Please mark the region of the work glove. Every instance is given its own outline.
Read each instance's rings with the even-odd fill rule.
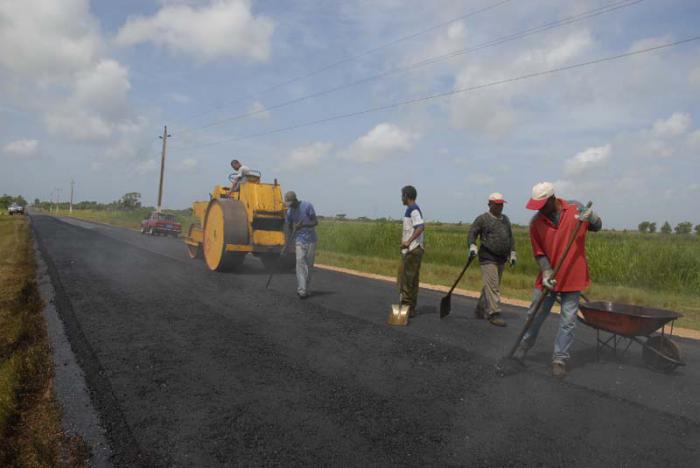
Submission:
[[[576,216],[577,219],[582,222],[591,222],[595,215],[594,214],[591,207],[590,207],[586,209],[585,209]]]
[[[549,269],[543,272],[543,274],[542,283],[544,287],[550,290],[554,290],[554,289],[556,285],[556,281],[553,277],[553,270]]]
[[[469,259],[471,259],[477,255],[478,253],[478,248],[476,244],[472,244],[470,245],[469,254]]]
[[[515,251],[511,251],[511,253],[509,259],[509,263],[511,267],[515,267],[515,266],[517,262],[517,255]]]

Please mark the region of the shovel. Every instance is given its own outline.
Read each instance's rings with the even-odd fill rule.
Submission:
[[[521,362],[513,357],[521,343],[522,339],[533,323],[540,310],[545,298],[553,292],[548,288],[543,285],[543,292],[540,296],[531,306],[532,312],[528,317],[524,326],[517,338],[509,353],[496,364],[496,371],[497,375],[502,376],[510,375],[516,372],[525,365]],[[572,245],[576,238],[582,222],[579,219],[562,255],[559,259],[553,271],[552,278],[556,277]],[[592,202],[589,201],[585,209],[592,207]]]
[[[451,308],[451,296],[453,291],[476,256],[470,256],[467,262],[456,280],[449,291],[447,295],[442,298],[440,304],[440,317],[441,319],[445,317],[450,314]]]
[[[409,315],[408,315],[410,306],[402,303],[402,295],[400,291],[399,294],[399,304],[392,304],[392,310],[388,318],[388,324],[391,325],[406,326],[408,323]],[[405,268],[405,264],[406,254],[402,253],[401,260],[401,269],[402,275]],[[399,291],[402,286],[399,283]]]

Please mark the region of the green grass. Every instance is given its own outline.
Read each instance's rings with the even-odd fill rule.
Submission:
[[[52,365],[47,337],[41,309],[42,305],[36,286],[34,257],[25,217],[1,217],[0,222],[0,466],[84,466],[86,458],[85,447],[81,441],[67,438],[61,430],[60,412],[51,391]]]
[[[677,325],[700,330],[700,240],[697,236],[655,235],[604,231],[588,234],[587,253],[593,284],[588,292],[591,298],[678,310],[686,315]],[[319,242],[319,262],[380,274],[394,275],[397,270],[401,225],[395,222],[325,221],[318,226]],[[469,225],[428,224],[426,230],[426,251],[422,273],[422,281],[450,286],[465,263],[467,251],[466,238]],[[519,262],[514,269],[506,268],[502,286],[504,296],[527,300],[531,297],[534,280],[538,270],[531,253],[528,230],[524,228],[515,228],[516,248],[519,254]],[[478,291],[481,287],[479,270],[477,266],[466,273],[460,287]]]
[[[590,298],[672,309],[686,314],[677,324],[684,327],[700,329],[700,238],[695,235],[686,236],[603,231],[589,234],[587,242],[587,255],[593,283],[588,293]],[[394,275],[397,269],[401,226],[398,222],[322,220],[317,229],[319,235],[318,262],[385,275]],[[428,223],[426,233],[426,251],[421,280],[431,283],[450,286],[463,266],[467,252],[466,240],[468,225]],[[531,254],[528,230],[522,227],[514,228],[519,261],[516,267],[505,271],[502,287],[504,297],[529,300],[535,279],[538,269]],[[137,229],[144,215],[140,212],[81,211],[74,211],[74,216]],[[468,271],[460,286],[466,289],[477,290],[481,288],[479,269],[475,266]],[[185,233],[192,220],[191,215],[185,211],[175,211]]]

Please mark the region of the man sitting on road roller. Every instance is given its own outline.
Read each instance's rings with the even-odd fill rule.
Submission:
[[[232,184],[231,188],[231,192],[235,192],[240,190],[240,184],[246,182],[250,169],[246,166],[241,164],[236,158],[231,161],[231,167],[234,169],[235,173],[230,176],[230,180]]]
[[[558,332],[555,339],[552,363],[552,375],[560,378],[566,376],[566,362],[570,357],[569,350],[573,341],[580,296],[582,291],[589,287],[590,283],[589,271],[585,255],[585,239],[587,231],[599,231],[602,227],[601,218],[590,209],[575,201],[567,201],[555,197],[553,183],[543,182],[533,186],[532,195],[525,208],[538,211],[533,217],[530,224],[530,235],[533,254],[540,268],[536,281],[533,304],[537,302],[541,294],[548,294],[543,303],[540,311],[523,337],[520,346],[521,360],[534,344],[541,326],[551,310],[557,295],[561,295],[561,309]],[[583,224],[555,279],[552,265],[556,265],[565,251],[566,245],[576,229],[578,220]]]
[[[296,192],[288,191],[284,197],[287,208],[286,218],[288,229],[289,242],[295,246],[296,259],[297,293],[300,299],[306,299],[309,295],[309,288],[315,256],[317,238],[315,227],[319,223],[313,206],[310,202],[298,200]]]

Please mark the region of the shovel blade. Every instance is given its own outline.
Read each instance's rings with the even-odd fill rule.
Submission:
[[[440,318],[443,318],[450,314],[451,310],[451,295],[447,295],[441,299],[440,306]]]
[[[392,304],[392,310],[389,316],[388,321],[388,325],[406,326],[408,323],[409,314],[408,316],[409,306],[404,304]]]

